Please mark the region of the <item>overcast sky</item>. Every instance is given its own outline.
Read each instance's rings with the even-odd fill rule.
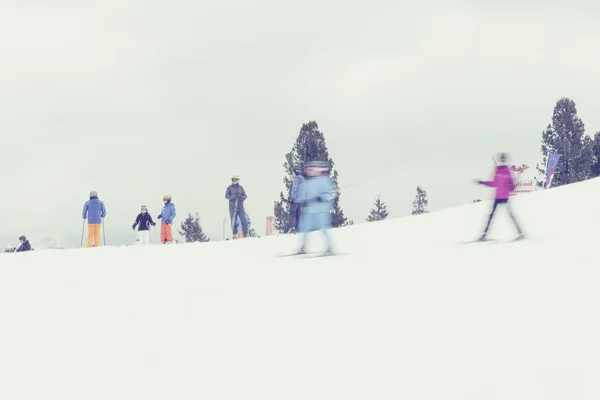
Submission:
[[[471,179],[489,176],[493,154],[509,150],[515,162],[534,166],[540,158],[540,134],[550,121],[556,100],[564,96],[574,99],[589,134],[600,131],[600,27],[596,2],[542,2],[503,1],[487,7],[479,2],[434,1],[419,5],[411,1],[210,1],[23,1],[3,2],[0,8],[0,103],[2,215],[0,231],[37,237],[52,235],[78,239],[81,231],[81,209],[91,190],[98,191],[107,208],[106,235],[113,245],[130,239],[131,224],[144,203],[155,217],[160,212],[162,195],[171,194],[178,211],[177,226],[188,212],[198,212],[207,235],[220,241],[228,207],[223,194],[232,174],[239,174],[248,195],[247,209],[260,235],[282,188],[284,154],[290,150],[302,124],[315,119],[324,133],[330,153],[340,173],[341,203],[348,218],[362,223],[378,193],[387,204],[392,217],[410,214],[417,184],[428,190],[431,211],[462,204],[492,193],[471,184]]]

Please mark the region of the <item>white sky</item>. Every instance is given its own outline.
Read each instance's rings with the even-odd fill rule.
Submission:
[[[107,207],[106,234],[112,245],[130,240],[130,227],[142,203],[147,205],[154,217],[160,212],[162,194],[171,193],[181,222],[187,212],[199,212],[205,231],[215,240],[221,240],[223,219],[229,217],[224,192],[232,174],[240,174],[249,197],[246,205],[258,233],[264,233],[264,217],[272,214],[273,204],[282,188],[284,154],[290,150],[302,124],[315,119],[324,133],[343,188],[342,205],[347,217],[362,223],[379,192],[393,217],[410,214],[417,184],[429,193],[430,211],[465,203],[490,193],[471,184],[470,179],[489,176],[492,156],[499,151],[510,151],[516,162],[534,166],[540,159],[540,134],[550,121],[555,102],[563,95],[574,99],[589,134],[600,131],[600,44],[599,6],[591,2],[495,2],[494,6],[471,2],[430,2],[418,5],[404,1],[224,1],[201,2],[188,0],[79,2],[65,1],[5,1],[0,8],[0,130],[2,134],[0,165],[3,206],[1,231],[35,236],[63,236],[78,241],[81,230],[81,210],[90,190],[97,190]]]

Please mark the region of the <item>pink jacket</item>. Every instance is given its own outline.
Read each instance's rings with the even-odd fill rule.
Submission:
[[[495,173],[493,181],[482,181],[481,183],[487,186],[496,188],[495,199],[508,199],[510,195],[515,188],[514,182],[512,176],[510,169],[506,165],[501,165],[496,167]]]

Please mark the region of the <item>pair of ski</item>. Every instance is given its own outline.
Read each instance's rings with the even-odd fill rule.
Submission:
[[[327,252],[315,252],[313,253],[300,253],[282,254],[278,256],[281,257],[288,257],[307,258],[312,258],[323,257],[334,256],[345,255],[341,253]]]
[[[497,239],[493,238],[477,239],[463,242],[464,244],[479,243],[499,244],[500,243],[510,243],[520,241],[525,239],[525,237],[523,236],[518,236],[512,239]]]

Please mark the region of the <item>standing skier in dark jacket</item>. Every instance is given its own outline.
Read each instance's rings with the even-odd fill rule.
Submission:
[[[237,174],[232,177],[232,184],[226,188],[225,198],[229,200],[230,221],[232,222],[233,239],[237,238],[237,217],[239,217],[242,225],[243,236],[247,238],[248,232],[248,226],[244,206],[244,202],[247,198],[244,188],[239,183],[240,178]]]
[[[25,236],[20,236],[19,239],[21,243],[21,246],[15,251],[19,252],[28,251],[32,250],[30,243],[26,238]]]
[[[150,240],[149,227],[157,225],[153,220],[145,205],[142,205],[141,209],[141,213],[137,216],[136,220],[132,226],[132,228],[134,231],[137,225],[138,227],[138,240],[141,245],[146,245],[150,244]]]

